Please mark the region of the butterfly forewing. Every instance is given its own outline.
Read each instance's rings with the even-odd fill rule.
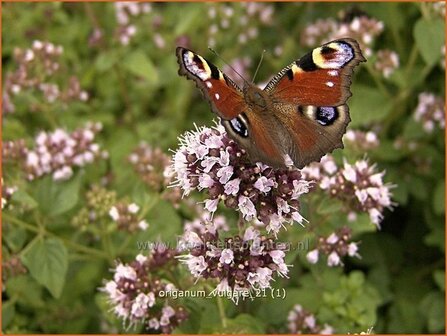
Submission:
[[[267,84],[265,91],[270,92],[272,97],[276,101],[287,102],[299,105],[328,106],[337,106],[345,103],[351,95],[349,88],[353,69],[360,62],[365,60],[356,41],[352,39],[340,39],[328,43],[310,52],[284,69]]]
[[[225,75],[213,64],[194,52],[178,46],[177,51],[177,56],[180,67],[179,74],[184,75],[188,78],[195,81],[196,85],[200,88],[203,93],[205,98],[208,100],[213,111],[221,117],[228,120],[233,119],[243,111],[244,101],[241,89],[229,78]]]
[[[356,41],[352,39],[340,39],[326,44],[315,49],[284,69],[267,84],[265,91],[270,94],[275,114],[291,140],[284,146],[296,167],[301,168],[313,161],[318,161],[321,157],[337,148],[343,148],[342,138],[350,121],[349,108],[345,103],[351,95],[349,88],[351,84],[351,78],[354,66],[365,60]]]

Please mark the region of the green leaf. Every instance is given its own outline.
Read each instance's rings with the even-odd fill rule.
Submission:
[[[421,312],[421,300],[427,295],[427,291],[432,288],[432,284],[428,281],[422,281],[413,275],[419,271],[420,271],[420,266],[414,266],[410,267],[407,266],[398,276],[394,277],[393,284],[395,295],[392,303],[390,307],[390,320],[387,327],[387,333],[407,333],[422,332],[425,324],[426,324],[426,320]]]
[[[55,216],[60,215],[72,209],[78,202],[81,183],[81,174],[79,173],[67,181],[61,182],[53,181],[50,175],[37,182],[35,198],[38,202],[41,210],[50,216]]]
[[[222,333],[227,334],[265,334],[265,327],[262,321],[257,319],[250,315],[246,314],[239,314],[236,318],[227,320],[228,324],[226,328],[223,328]]]
[[[14,317],[15,313],[15,306],[14,302],[10,301],[5,301],[7,302],[3,302],[2,309],[2,330],[3,330],[9,326],[11,322]]]
[[[414,28],[413,35],[419,50],[426,64],[432,65],[441,59],[441,49],[444,44],[445,38],[444,36],[445,32],[445,24],[443,20],[439,19],[435,19],[429,20],[425,19],[421,19],[416,22]]]
[[[9,118],[5,118],[3,122],[3,130],[2,139],[5,140],[21,138],[28,136],[26,130],[24,126],[20,121],[13,119]]]
[[[356,219],[352,222],[349,223],[349,226],[352,230],[352,234],[355,235],[368,232],[376,232],[377,230],[377,226],[372,223],[370,218],[368,214],[363,213],[357,214]]]
[[[402,133],[405,140],[419,140],[425,137],[427,135],[426,134],[423,129],[420,122],[415,121],[412,117],[405,122],[405,124],[404,129]]]
[[[443,252],[445,249],[445,230],[444,226],[439,228],[433,228],[424,238],[424,243],[428,245],[429,246],[434,246],[440,248]]]
[[[429,191],[427,187],[428,187],[426,181],[422,178],[415,176],[413,176],[410,183],[408,185],[409,192],[417,199],[421,200],[425,200],[427,199],[429,195]]]
[[[445,314],[444,295],[439,292],[433,291],[428,293],[421,303],[420,309],[421,313],[427,317],[428,323],[428,329],[430,333],[436,333],[444,331],[445,318]]]
[[[22,261],[27,268],[34,279],[49,290],[52,295],[56,298],[60,297],[65,281],[68,265],[68,255],[65,245],[58,239],[51,238],[46,240],[37,240],[34,244],[22,257]]]
[[[320,203],[318,205],[317,209],[317,213],[324,215],[325,214],[329,214],[338,212],[342,207],[342,203],[337,200],[332,198],[326,197],[324,197]]]
[[[381,141],[381,143],[379,147],[373,151],[374,158],[377,160],[396,162],[403,158],[405,156],[405,152],[401,150],[396,149],[393,142],[385,140]]]
[[[199,21],[200,21],[200,16],[204,15],[203,11],[203,7],[201,6],[193,6],[195,7],[190,7],[188,11],[183,11],[181,14],[181,19],[176,21],[175,32],[175,36],[178,36],[186,33],[190,30],[191,26],[195,24]]]
[[[217,306],[215,300],[196,300],[194,306],[187,308],[200,318],[200,326],[198,334],[213,334],[221,333],[221,320]],[[190,306],[193,304],[188,304]]]
[[[123,64],[126,69],[133,74],[137,76],[141,77],[145,79],[152,85],[156,85],[158,82],[158,74],[156,68],[153,63],[147,55],[141,51],[135,51],[126,57]]]
[[[105,72],[109,70],[116,64],[118,60],[118,56],[116,52],[112,51],[110,51],[106,52],[100,53],[95,62],[95,66],[98,71],[101,72]]]
[[[441,215],[445,213],[445,180],[439,181],[435,189],[433,199],[433,205],[434,211],[437,215]]]
[[[38,205],[37,201],[22,189],[18,189],[12,196],[12,201],[16,202],[20,204],[26,209],[30,210],[36,208]]]
[[[5,244],[10,248],[12,252],[19,253],[27,241],[28,235],[28,233],[24,228],[20,227],[14,227],[14,228],[6,230],[3,231],[4,239]]]
[[[357,127],[363,125],[369,125],[370,123],[380,121],[390,112],[392,104],[391,100],[376,89],[371,88],[370,86],[357,85],[352,88],[353,95],[349,102],[352,120],[351,125],[353,127]],[[376,103],[380,101],[380,105]]]
[[[308,309],[315,310],[318,303],[321,302],[321,291],[313,286],[309,287],[303,287],[303,289],[290,288],[286,288],[286,296],[284,300],[275,298],[274,299],[268,296],[265,298],[257,298],[253,305],[258,306],[259,310],[257,312],[256,316],[263,320],[276,324],[282,323],[289,312],[296,303],[299,303]]]
[[[175,210],[172,204],[164,200],[160,200],[151,210],[146,217],[149,227],[146,231],[148,235],[154,239],[160,239],[164,242],[175,242],[177,237],[177,236],[181,234],[181,221],[179,216]]]
[[[20,275],[9,279],[8,280],[5,285],[6,291],[8,297],[13,297],[17,298],[17,304],[25,306],[29,308],[41,309],[44,305],[43,296],[43,288],[28,274],[24,275]]]
[[[443,291],[445,291],[445,271],[441,270],[436,270],[433,275],[435,281],[439,288]]]

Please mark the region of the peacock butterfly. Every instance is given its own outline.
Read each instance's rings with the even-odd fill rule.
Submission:
[[[253,84],[246,81],[241,90],[233,81],[213,64],[194,52],[177,46],[177,56],[180,67],[179,73],[194,81],[210,104],[211,108],[220,118],[229,136],[244,148],[253,162],[260,161],[275,167],[282,167],[286,165],[285,159],[288,155],[298,169],[314,161],[319,161],[321,157],[337,148],[343,148],[342,137],[350,120],[349,111],[346,101],[351,96],[350,87],[353,68],[361,62],[365,61],[357,41],[348,37],[329,42],[313,50],[280,71],[262,90]]]

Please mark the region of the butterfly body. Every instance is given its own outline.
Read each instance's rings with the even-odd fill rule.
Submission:
[[[212,110],[221,117],[221,121],[229,136],[236,141],[246,151],[253,162],[260,161],[274,167],[284,167],[286,154],[290,157],[296,167],[301,168],[313,161],[318,161],[325,154],[343,146],[342,137],[350,120],[348,107],[345,103],[351,94],[349,90],[353,68],[364,59],[356,41],[351,39],[340,39],[326,44],[305,55],[284,69],[270,81],[263,90],[246,81],[242,89],[210,62],[192,51],[182,48],[177,48],[177,55],[180,66],[179,74],[184,75],[193,80],[209,102]]]

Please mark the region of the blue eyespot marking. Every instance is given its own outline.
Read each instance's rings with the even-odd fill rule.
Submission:
[[[337,119],[339,115],[338,111],[336,107],[317,107],[317,109],[315,117],[318,123],[319,123],[324,126],[330,125],[334,123]]]
[[[238,117],[231,119],[230,122],[231,128],[232,128],[234,132],[242,137],[248,137],[248,130],[245,122],[241,116],[238,116]]]

